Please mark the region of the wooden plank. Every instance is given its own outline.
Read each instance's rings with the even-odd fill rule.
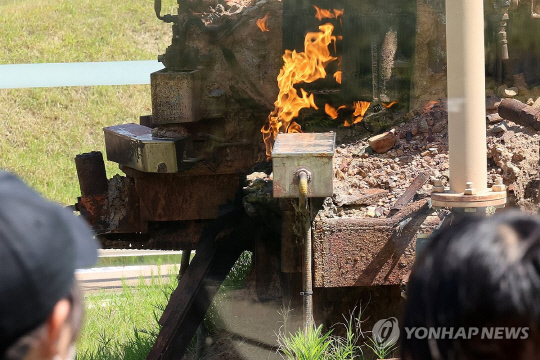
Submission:
[[[180,280],[177,288],[173,293],[169,302],[159,322],[163,326],[147,358],[148,360],[167,359],[180,359],[183,355],[210,305],[221,284],[238,258],[245,248],[245,238],[254,231],[245,228],[242,216],[234,212],[216,220],[216,221],[204,231],[197,246],[196,253],[185,274]]]

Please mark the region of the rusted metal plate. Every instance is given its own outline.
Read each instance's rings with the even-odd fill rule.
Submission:
[[[437,226],[440,220],[437,216],[432,216],[428,207],[428,203],[425,199],[409,205],[391,218],[385,219],[350,218],[316,218],[314,225],[313,254],[314,260],[314,278],[316,287],[340,287],[386,285],[399,285],[403,276],[410,271],[415,259],[416,232],[429,233]]]
[[[194,122],[200,120],[201,116],[200,104],[202,91],[200,75],[199,70],[177,72],[163,70],[150,74],[151,80],[151,89],[153,120],[153,124],[164,124]]]
[[[134,178],[140,201],[141,220],[146,221],[171,221],[212,219],[219,217],[219,206],[232,202],[239,187],[239,176],[235,174],[200,176],[192,177],[179,174],[155,174],[139,172],[138,176]]]
[[[276,198],[295,198],[299,197],[299,192],[297,174],[298,170],[305,169],[309,171],[310,175],[310,179],[308,189],[308,197],[325,197],[333,195],[333,173],[332,162],[335,144],[335,133],[330,132],[328,133],[300,133],[288,134],[282,133],[277,136],[272,153],[274,178],[273,183],[274,188],[273,195]]]

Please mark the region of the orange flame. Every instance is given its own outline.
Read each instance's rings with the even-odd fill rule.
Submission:
[[[335,79],[337,83],[341,84],[342,82],[342,71],[336,71],[336,73],[334,75],[334,79]]]
[[[330,116],[332,119],[333,120],[337,119],[338,115],[338,110],[337,110],[329,104],[325,104],[325,110],[326,114]]]
[[[360,101],[356,101],[358,102],[354,102],[354,106],[355,112],[354,110],[353,116],[355,117],[352,123],[353,125],[362,121],[366,112],[370,106],[370,102]],[[351,124],[347,125],[346,123],[345,126],[350,126]]]
[[[315,104],[313,94],[309,95],[303,88],[300,96],[294,85],[302,83],[311,83],[319,79],[325,78],[327,74],[325,67],[337,58],[330,55],[329,45],[337,40],[332,34],[335,27],[331,24],[325,24],[318,27],[321,31],[308,33],[305,38],[304,52],[286,50],[283,56],[284,64],[277,79],[279,90],[278,98],[275,103],[275,108],[270,114],[266,123],[261,130],[265,143],[267,156],[271,156],[274,140],[279,132],[300,132],[301,128],[293,119],[297,117],[301,109],[308,108],[319,109]]]
[[[425,107],[424,111],[426,112],[431,110],[435,105],[436,103],[437,105],[437,101],[429,101],[427,106]]]
[[[315,17],[320,21],[324,19],[337,19],[343,16],[344,12],[344,9],[334,9],[333,12],[331,10],[325,9],[321,9],[318,7],[314,5],[314,9],[315,7],[316,13]]]
[[[380,103],[387,109],[388,109],[392,107],[396,104],[397,104],[397,101],[393,101],[393,102],[385,104],[386,103]]]
[[[269,13],[267,13],[263,18],[259,19],[256,21],[257,25],[262,32],[268,32],[270,31],[267,26],[267,21],[269,17]]]

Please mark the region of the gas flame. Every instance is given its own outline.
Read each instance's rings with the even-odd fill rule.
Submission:
[[[268,32],[270,31],[267,26],[267,21],[269,17],[269,13],[267,13],[263,18],[259,19],[256,21],[257,25],[262,32]]]
[[[427,112],[431,110],[435,105],[436,103],[437,105],[437,101],[429,101],[427,106],[425,107],[424,111]]]
[[[333,120],[337,119],[338,115],[338,110],[337,110],[329,104],[325,104],[325,110],[326,114],[330,116],[332,119]]]
[[[350,125],[358,123],[362,121],[366,112],[370,106],[370,102],[360,101],[356,101],[358,102],[354,102],[354,110],[353,116],[355,117],[353,121]]]
[[[393,102],[385,104],[386,103],[381,103],[383,107],[384,106],[387,110],[388,109],[392,107],[396,104],[397,104],[397,101],[393,101]]]
[[[342,71],[340,70],[341,71],[336,71],[336,73],[334,75],[334,79],[335,79],[337,83],[341,84],[342,82]]]
[[[316,13],[315,17],[320,21],[324,19],[337,19],[341,17],[343,17],[344,11],[344,9],[334,9],[333,12],[331,10],[327,9],[321,9],[316,6],[312,6],[316,9]]]
[[[337,59],[330,54],[329,46],[337,38],[332,35],[334,28],[333,24],[328,23],[318,27],[321,31],[308,33],[305,38],[304,52],[286,50],[283,56],[284,64],[277,79],[279,90],[278,98],[275,103],[275,108],[270,114],[266,123],[261,130],[265,143],[267,157],[271,156],[274,140],[279,132],[301,132],[301,128],[293,119],[297,117],[301,109],[308,108],[319,109],[315,104],[313,94],[309,95],[303,88],[300,96],[294,85],[302,83],[311,83],[319,79],[325,78],[327,74],[325,68],[328,64]]]

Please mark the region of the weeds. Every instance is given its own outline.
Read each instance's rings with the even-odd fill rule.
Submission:
[[[354,310],[350,313],[349,318],[345,318],[345,322],[337,325],[341,325],[345,327],[346,333],[343,337],[333,335],[333,330],[323,333],[322,326],[312,328],[306,334],[303,330],[299,330],[295,333],[287,335],[287,332],[280,331],[277,335],[280,353],[285,360],[362,360],[366,357],[362,348],[364,345],[369,349],[380,359],[384,359],[398,349],[396,343],[384,346],[369,336],[370,345],[366,340],[361,327],[362,308],[360,308],[360,313],[355,317]],[[287,311],[283,311],[282,316],[287,319]],[[285,328],[285,323],[281,329]],[[362,342],[365,344],[357,345]]]
[[[396,349],[397,351],[397,343],[391,342],[387,344],[383,344],[382,339],[374,339],[370,337],[369,339],[371,343],[371,345],[367,343],[366,342],[366,346],[370,348],[374,353],[377,357],[379,359],[386,359],[388,355],[392,354]]]

